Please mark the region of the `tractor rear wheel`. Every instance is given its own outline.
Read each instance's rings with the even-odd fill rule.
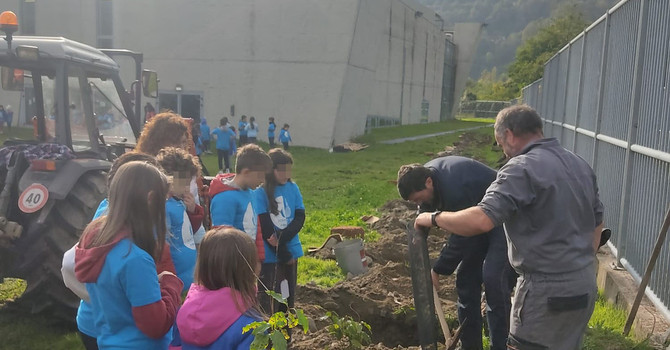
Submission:
[[[61,272],[62,258],[65,251],[69,250],[78,240],[86,226],[91,220],[99,204],[106,196],[106,174],[97,170],[83,174],[65,199],[53,202],[51,207],[48,203],[39,215],[46,215],[43,225],[36,224],[30,225],[16,244],[17,254],[20,258],[16,259],[15,268],[13,275],[26,280],[27,284],[26,290],[18,301],[20,306],[27,306],[32,313],[51,313],[60,318],[73,321],[80,299],[63,284]]]

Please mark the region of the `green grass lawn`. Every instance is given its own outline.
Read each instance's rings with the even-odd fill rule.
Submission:
[[[355,141],[365,143],[373,143],[386,140],[422,135],[431,134],[447,131],[474,127],[493,123],[494,119],[468,118],[453,120],[446,122],[439,122],[389,127],[374,129],[372,133],[358,137]]]
[[[634,349],[641,350],[652,350],[655,349],[644,341],[634,340],[632,336],[624,337],[622,333],[627,317],[627,312],[621,308],[615,307],[608,303],[605,298],[599,295],[594,311],[589,323],[583,346],[583,350],[597,350],[601,349],[616,350]]]
[[[432,158],[427,152],[437,153],[460,139],[457,133],[392,145],[381,145],[378,141],[478,126],[492,121],[478,119],[472,122],[463,120],[377,129],[357,141],[369,143],[370,147],[362,151],[350,153],[330,153],[326,150],[301,147],[292,147],[290,151],[294,155],[293,179],[301,188],[307,213],[305,225],[300,235],[304,248],[321,245],[330,232],[331,227],[343,225],[365,226],[360,220],[360,215],[377,214],[376,209],[389,200],[399,198],[394,182],[399,166],[409,163],[423,163]],[[0,335],[4,336],[0,344],[0,349],[82,349],[76,334],[40,317],[27,316],[10,308],[0,308]],[[625,320],[625,313],[609,314],[612,308],[603,304],[597,308],[593,318],[593,327],[587,335],[585,349],[605,349],[597,344],[611,339],[617,344],[634,344],[631,340],[620,339],[621,326]],[[304,256],[299,263],[299,283],[303,284],[312,281],[323,286],[330,286],[345,277],[333,261],[324,261]],[[493,145],[488,144],[465,149],[463,155],[475,157],[494,167],[501,154]],[[8,280],[0,286],[0,304],[14,298],[26,287],[16,280]],[[205,155],[203,161],[213,175],[218,169],[216,155]],[[483,128],[472,132],[478,135],[492,135],[492,128]],[[31,137],[32,131],[28,129],[11,132],[24,137]],[[375,240],[379,235],[366,229],[366,240]],[[0,136],[0,141],[4,141],[6,134]]]
[[[3,134],[0,134],[0,144],[9,139],[14,139],[12,138],[21,139],[33,139],[33,132],[32,128],[18,127],[12,127],[12,130],[5,128]]]

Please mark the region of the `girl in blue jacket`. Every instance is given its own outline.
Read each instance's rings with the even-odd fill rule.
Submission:
[[[225,163],[225,171],[227,174],[231,170],[230,163],[231,149],[235,142],[234,141],[235,134],[228,125],[228,117],[223,117],[220,121],[220,126],[213,130],[211,134],[216,136],[216,145],[219,169],[219,173],[223,173],[223,167]]]
[[[176,321],[180,340],[183,350],[204,349],[248,350],[254,338],[251,331],[243,333],[242,329],[247,325],[262,319],[258,307],[256,293],[256,275],[260,268],[255,244],[247,234],[232,227],[221,227],[208,231],[201,243],[195,274],[195,282],[191,287],[184,303],[178,313]]]
[[[289,142],[293,142],[291,136],[289,132],[289,124],[284,124],[283,128],[280,131],[279,139],[282,144],[284,148],[284,150],[288,150],[289,148]]]
[[[275,134],[276,126],[275,122],[274,117],[269,117],[268,130],[268,138],[270,150],[271,149],[275,147]]]

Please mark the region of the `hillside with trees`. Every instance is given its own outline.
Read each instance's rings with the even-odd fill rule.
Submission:
[[[450,28],[457,22],[484,22],[486,26],[471,73],[472,79],[478,79],[484,71],[490,75],[492,71],[504,74],[514,59],[518,47],[539,32],[543,28],[551,24],[553,19],[581,13],[581,19],[587,23],[592,23],[620,0],[417,0],[435,11],[445,20],[445,29]]]

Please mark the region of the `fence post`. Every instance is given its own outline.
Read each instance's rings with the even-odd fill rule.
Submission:
[[[582,42],[581,56],[580,60],[579,83],[578,85],[576,106],[575,125],[572,148],[571,150],[576,153],[576,147],[578,134],[577,129],[579,126],[581,107],[582,103],[581,102],[582,93],[584,82],[583,75],[584,77],[585,57],[584,53],[586,46],[587,34],[588,33],[584,32]]]
[[[549,103],[547,103],[547,114],[552,116],[549,122],[551,125],[551,136],[556,137],[554,130],[556,125],[553,122],[556,117],[556,98],[552,98],[552,96],[547,96],[547,99],[551,99],[551,108],[549,108]],[[553,70],[554,71],[558,71],[560,67],[560,60],[558,56],[554,56],[554,60],[556,60],[555,67],[551,67],[549,74],[551,80],[549,81],[552,82],[553,80],[554,85],[551,91],[554,97],[558,88],[558,74],[554,74]]]
[[[543,108],[542,96],[543,84],[544,80],[545,79],[541,78],[537,81],[536,91],[535,92],[535,97],[537,106],[536,110],[539,111]]]
[[[557,138],[562,145],[563,136],[563,132],[564,134],[566,128],[564,126],[566,119],[568,85],[570,70],[570,55],[572,51],[572,43],[569,43],[566,51],[567,59],[567,68],[565,74],[565,81],[563,101],[561,101],[563,108],[563,112],[561,117],[560,126],[560,136]],[[560,69],[561,57],[562,53],[559,52],[558,59],[559,67],[559,71]]]
[[[630,205],[629,201],[632,176],[632,155],[631,146],[636,143],[637,133],[637,127],[639,116],[640,94],[642,79],[642,64],[644,61],[648,9],[647,0],[640,0],[640,9],[634,66],[632,103],[629,112],[629,119],[627,145],[624,167],[624,183],[622,187],[621,205],[619,215],[619,223],[618,232],[622,235],[626,232],[625,237],[620,236],[617,258],[620,261],[625,255],[628,232],[623,231],[627,228],[628,215]]]
[[[594,169],[597,167],[597,157],[599,145],[597,137],[599,133],[601,125],[603,107],[604,93],[604,86],[607,69],[609,45],[608,44],[610,32],[610,12],[607,11],[604,23],[605,27],[605,31],[603,35],[603,42],[602,49],[600,78],[598,88],[598,97],[596,111],[594,133],[594,149],[592,161]]]

